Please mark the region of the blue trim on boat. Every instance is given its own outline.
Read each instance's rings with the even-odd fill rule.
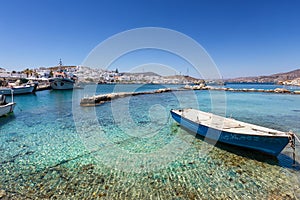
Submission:
[[[243,134],[233,133],[208,127],[194,122],[176,113],[171,110],[171,114],[174,120],[178,123],[183,127],[187,128],[189,130],[209,139],[228,144],[237,146],[262,152],[269,155],[276,156],[282,151],[289,142],[289,137],[266,135],[259,135]]]

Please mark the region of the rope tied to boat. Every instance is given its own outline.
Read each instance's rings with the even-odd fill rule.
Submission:
[[[296,134],[291,132],[294,136],[295,138],[298,142],[300,145],[300,140]]]
[[[293,152],[293,165],[297,164],[296,163],[295,156],[296,158],[295,148],[296,150],[296,143],[295,145],[296,139],[300,144],[300,139],[298,138],[296,134],[291,131],[289,132],[288,133],[289,137],[289,141],[291,148],[292,146]]]

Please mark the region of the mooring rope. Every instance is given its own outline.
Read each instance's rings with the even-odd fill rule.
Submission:
[[[297,135],[293,133],[295,138],[296,138],[296,139],[300,144],[300,140]]]
[[[290,137],[289,138],[290,141],[289,142],[291,146],[291,147],[293,150],[293,166],[296,165],[296,146],[295,141],[297,140],[300,144],[300,141],[296,134],[290,131],[289,133],[288,133]]]

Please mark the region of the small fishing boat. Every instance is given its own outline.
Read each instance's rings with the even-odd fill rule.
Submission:
[[[13,102],[13,98],[12,96],[12,101],[8,103],[7,104],[5,95],[1,94],[0,95],[0,117],[9,113],[13,112],[15,104],[15,102]]]
[[[13,93],[16,94],[24,94],[33,93],[36,87],[36,85],[32,84],[29,84],[25,85],[16,86],[6,87],[0,87],[0,94],[9,95],[11,95],[11,90],[13,90]]]
[[[231,118],[227,118],[213,114],[194,109],[183,109],[179,110],[170,110],[173,119],[183,127],[204,137],[211,140],[220,142],[232,145],[257,151],[273,156],[277,156],[286,146],[294,137],[294,133],[287,133],[272,129],[259,126],[252,124],[239,121]]]

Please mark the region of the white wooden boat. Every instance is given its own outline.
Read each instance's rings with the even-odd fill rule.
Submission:
[[[0,117],[9,113],[13,112],[15,105],[14,101],[13,103],[13,99],[12,97],[12,102],[7,103],[6,100],[5,95],[1,94],[0,97]]]
[[[16,86],[8,87],[0,87],[0,94],[9,95],[11,95],[11,90],[13,90],[13,94],[26,94],[34,92],[36,86],[33,84],[29,85]]]
[[[189,130],[209,139],[224,143],[241,147],[257,151],[274,156],[278,155],[294,137],[292,134],[252,124],[239,121],[234,119],[228,118],[197,110],[193,109],[183,109],[181,110],[170,110],[171,114],[175,121],[179,123],[183,127]]]

